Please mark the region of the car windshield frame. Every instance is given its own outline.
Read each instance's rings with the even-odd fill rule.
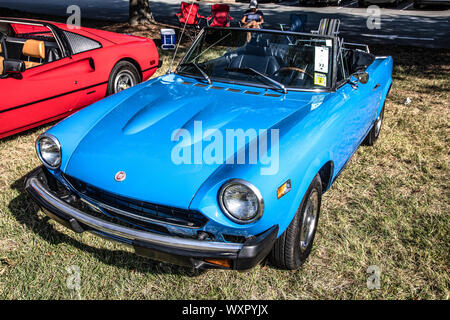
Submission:
[[[61,59],[68,57],[67,45],[66,41],[61,36],[62,33],[60,28],[51,23],[43,21],[36,21],[27,19],[15,18],[0,18],[0,23],[15,24],[19,24],[31,26],[44,27],[48,28],[60,49],[61,51]]]
[[[225,28],[219,27],[205,27],[201,31],[179,63],[174,71],[175,74],[205,81],[205,77],[199,73],[191,73],[180,70],[183,66],[192,62],[187,60],[191,58],[194,50],[199,46],[199,42],[203,40],[205,33],[211,30],[222,31],[232,31],[273,34],[289,36],[311,37],[311,40],[317,39],[330,40],[332,45],[330,62],[331,64],[329,74],[331,78],[330,81],[329,86],[322,88],[303,88],[299,87],[285,86],[287,91],[302,92],[336,92],[336,76],[337,72],[336,65],[336,60],[339,42],[336,36],[321,35],[288,31],[264,29],[247,29],[232,27]],[[261,78],[262,81],[246,81],[244,80],[234,81],[227,78],[218,77],[208,74],[212,82],[216,82],[227,83],[235,85],[241,85],[276,90],[277,87]]]

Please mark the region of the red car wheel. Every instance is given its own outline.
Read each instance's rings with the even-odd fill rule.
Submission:
[[[113,69],[110,75],[108,85],[108,95],[114,94],[121,91],[125,90],[141,82],[141,77],[139,72],[133,64],[127,61],[122,61],[117,63]]]

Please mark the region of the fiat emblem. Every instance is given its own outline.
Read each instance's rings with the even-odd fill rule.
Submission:
[[[126,178],[126,173],[124,171],[121,171],[117,172],[115,176],[115,180],[118,182],[121,182],[125,180]]]

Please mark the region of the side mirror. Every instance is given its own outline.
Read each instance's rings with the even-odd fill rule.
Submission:
[[[11,75],[17,75],[24,72],[26,70],[25,63],[21,60],[10,59],[6,59],[5,61],[4,59],[4,74]]]
[[[358,80],[360,83],[364,84],[368,83],[369,79],[369,75],[368,73],[364,71],[359,71],[361,72],[356,72],[354,75]]]
[[[349,79],[348,78],[348,82],[352,87],[352,88],[356,90],[358,87],[358,83],[366,84],[369,80],[369,75],[367,72],[363,71],[358,71],[354,73],[353,73]],[[353,77],[357,79],[354,82],[351,78]]]

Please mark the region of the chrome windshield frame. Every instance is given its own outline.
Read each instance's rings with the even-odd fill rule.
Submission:
[[[196,79],[196,80],[203,79],[203,77],[197,75],[178,71],[181,65],[186,63],[187,57],[189,57],[194,49],[202,39],[206,31],[211,30],[223,30],[225,31],[234,30],[242,32],[245,30],[257,33],[268,33],[284,35],[301,36],[310,36],[314,38],[320,38],[332,40],[332,55],[331,59],[332,65],[330,75],[332,76],[330,87],[324,88],[306,88],[290,87],[286,86],[286,91],[299,92],[309,92],[326,93],[335,92],[337,88],[336,79],[337,71],[336,62],[338,50],[339,40],[336,36],[320,35],[288,31],[265,29],[245,29],[237,27],[205,27],[200,32],[192,44],[177,66],[174,72],[178,75]],[[214,77],[209,76],[213,82],[219,82],[237,85],[250,86],[260,88],[270,89],[270,86],[242,81],[240,83],[229,81],[229,79]]]

